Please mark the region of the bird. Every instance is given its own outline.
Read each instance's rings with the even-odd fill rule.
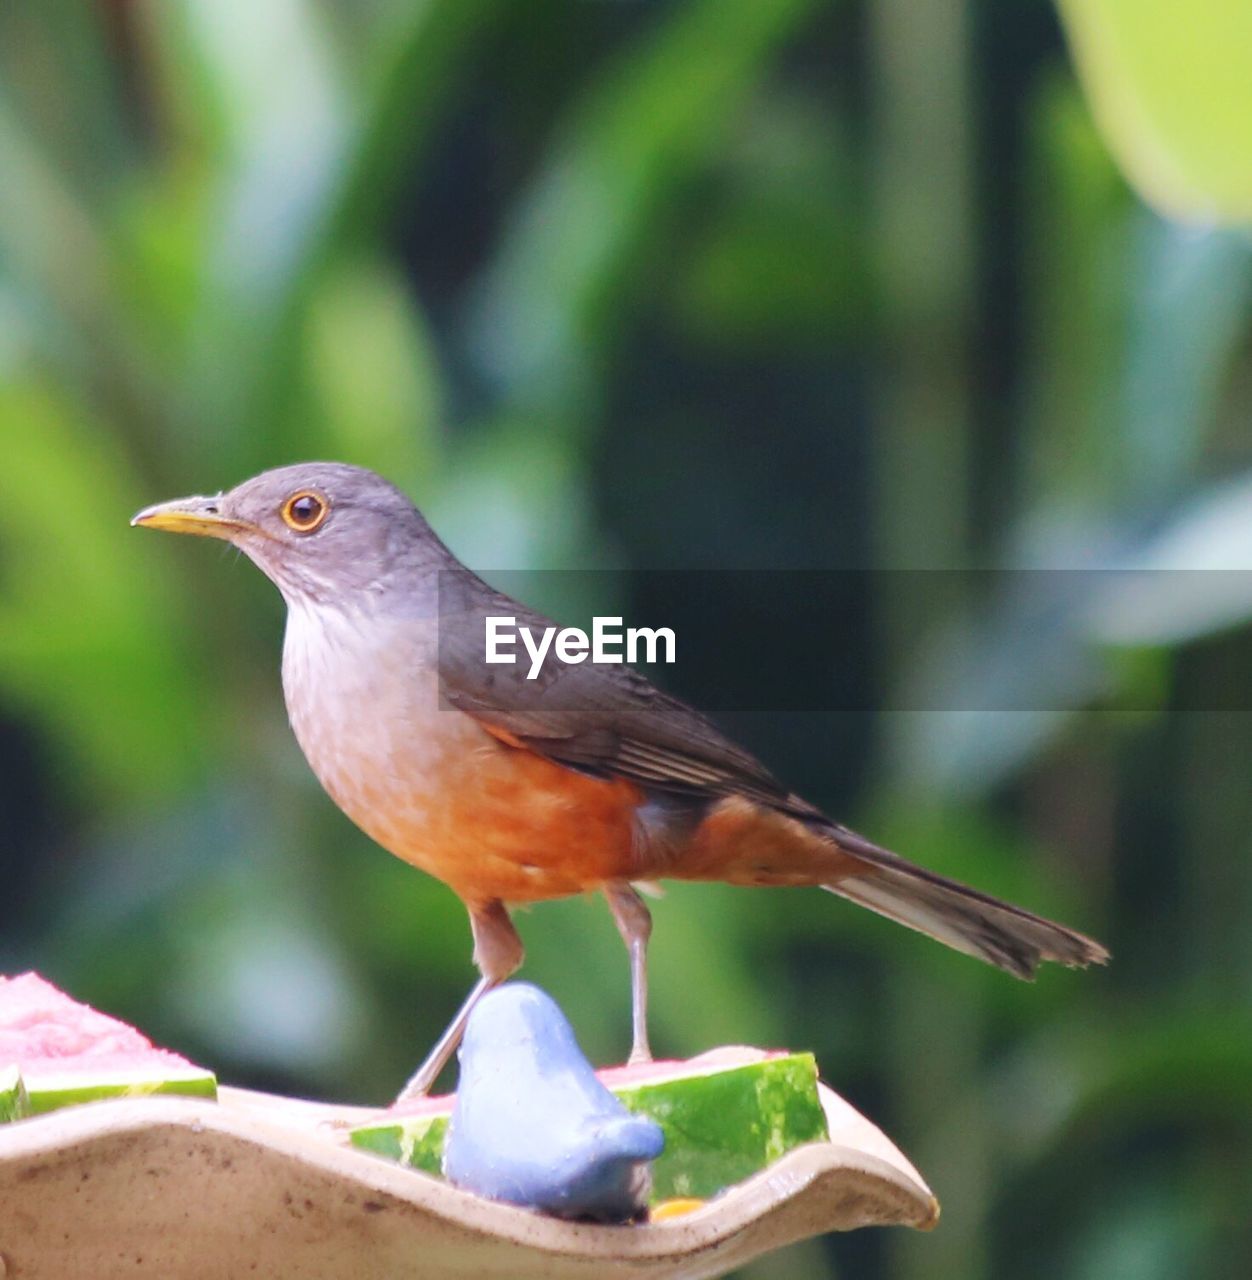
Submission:
[[[133,516],[133,526],[227,540],[272,579],[287,603],[281,677],[290,726],[316,777],[342,811],[380,846],[448,885],[467,907],[479,979],[399,1097],[427,1094],[457,1045],[476,1002],[520,968],[524,950],[509,908],[598,891],[606,900],[629,955],[632,999],[632,1063],[651,1060],[647,1014],[647,950],[653,922],[638,887],[669,879],[753,886],[817,886],[1027,980],[1044,960],[1076,968],[1107,961],[1107,949],[1090,937],[906,860],[832,819],[773,776],[766,766],[696,710],[626,665],[567,661],[551,653],[534,680],[522,666],[485,662],[487,618],[509,617],[539,635],[551,621],[496,590],[457,559],[402,490],[370,470],[335,462],[307,462],[269,469],[227,491],[152,505]]]
[[[475,1193],[567,1217],[619,1222],[635,1219],[644,1211],[651,1185],[650,1162],[661,1156],[665,1143],[663,1130],[653,1120],[633,1114],[600,1082],[579,1047],[570,1024],[552,997],[530,983],[508,982],[485,995],[470,1014],[459,1054],[459,1079],[443,1157],[443,1170],[449,1182]]]

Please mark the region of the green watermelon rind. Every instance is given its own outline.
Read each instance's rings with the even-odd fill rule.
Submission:
[[[94,1077],[80,1068],[70,1071],[40,1071],[28,1074],[25,1081],[31,1114],[41,1115],[68,1106],[103,1100],[168,1095],[195,1097],[216,1100],[218,1083],[213,1073],[194,1068],[182,1072],[164,1065],[145,1069],[137,1065],[133,1072],[115,1073],[110,1077]]]
[[[354,1146],[438,1177],[442,1177],[442,1155],[450,1117],[448,1113],[443,1112],[400,1119],[370,1122],[349,1131],[350,1142]]]
[[[806,1143],[828,1140],[828,1124],[818,1095],[816,1062],[812,1054],[795,1054],[692,1077],[684,1077],[620,1088],[614,1092],[631,1111],[649,1117],[663,1128],[666,1148],[653,1166],[654,1198],[691,1197],[705,1199],[769,1166],[789,1151]]]
[[[31,1105],[21,1073],[16,1066],[0,1067],[0,1124],[26,1118],[32,1114]]]
[[[797,1053],[749,1063],[696,1068],[690,1073],[616,1087],[612,1090],[632,1112],[650,1117],[664,1129],[666,1150],[653,1165],[653,1201],[679,1197],[708,1198],[758,1172],[794,1148],[828,1138],[827,1122],[817,1090],[817,1065],[811,1053]],[[352,1145],[436,1176],[441,1176],[443,1147],[449,1123],[448,1111],[369,1122],[349,1132]]]

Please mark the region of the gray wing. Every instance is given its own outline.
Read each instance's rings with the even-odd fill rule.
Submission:
[[[488,665],[485,661],[485,620],[490,614],[516,617],[518,625],[540,630],[553,622],[489,587],[470,572],[441,575],[439,662],[442,694],[447,703],[474,717],[495,734],[568,767],[599,776],[624,777],[647,788],[705,798],[739,794],[774,807],[815,817],[817,812],[786,790],[756,758],[727,738],[698,711],[660,690],[634,669],[623,665],[561,663],[550,653],[536,680],[526,679],[527,658],[514,665]]]
[[[1105,961],[1109,954],[1100,944],[1072,930],[915,865],[834,822],[780,785],[756,759],[725,737],[699,713],[656,688],[628,667],[547,662],[539,678],[529,682],[519,667],[486,665],[484,619],[490,613],[512,614],[522,626],[543,627],[552,623],[491,589],[466,571],[466,580],[451,590],[457,605],[441,619],[441,666],[445,698],[508,742],[575,769],[601,776],[627,778],[648,789],[684,796],[697,806],[727,795],[741,795],[810,824],[862,866],[824,885],[841,896],[1027,979],[1043,959],[1076,966]]]

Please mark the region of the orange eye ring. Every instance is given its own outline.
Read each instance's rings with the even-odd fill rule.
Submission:
[[[323,495],[313,490],[301,490],[288,498],[283,504],[280,514],[285,524],[294,531],[301,534],[309,534],[317,530],[324,522],[330,510],[329,500]]]

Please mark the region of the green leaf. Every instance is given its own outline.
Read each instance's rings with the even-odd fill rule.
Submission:
[[[1198,0],[1182,8],[1171,0],[1059,0],[1077,65],[1098,123],[1125,173],[1143,196],[1167,214],[1186,220],[1239,224],[1252,222],[1252,108],[1252,6],[1245,0]]]

